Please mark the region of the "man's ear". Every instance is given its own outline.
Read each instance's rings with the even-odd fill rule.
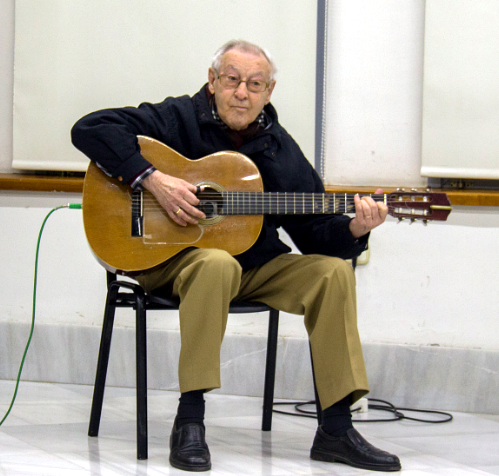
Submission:
[[[270,103],[271,96],[276,83],[276,82],[274,79],[269,86],[269,87],[267,90],[267,97],[265,102],[265,106],[266,105]]]
[[[209,85],[208,85],[210,93],[213,94],[215,93],[214,82],[216,78],[216,71],[212,68],[210,66],[208,73],[208,75]]]

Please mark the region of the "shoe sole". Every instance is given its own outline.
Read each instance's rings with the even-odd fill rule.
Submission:
[[[324,452],[312,448],[310,454],[310,458],[313,460],[325,462],[336,462],[346,464],[353,467],[370,470],[388,472],[393,472],[401,470],[401,465],[385,466],[387,465],[362,464],[356,463],[348,460],[342,457],[333,455],[329,452]]]
[[[170,459],[170,465],[175,468],[186,471],[193,472],[203,472],[211,470],[211,462],[206,465],[183,465],[172,461],[171,457]]]

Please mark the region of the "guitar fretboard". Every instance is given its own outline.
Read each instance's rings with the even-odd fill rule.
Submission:
[[[209,191],[198,194],[201,204],[200,208],[213,207],[218,215],[250,215],[275,214],[279,215],[294,214],[330,214],[351,213],[355,211],[354,200],[354,194],[347,194],[335,193],[329,194],[317,193],[243,192],[218,192]],[[369,195],[376,201],[386,201],[386,195]]]

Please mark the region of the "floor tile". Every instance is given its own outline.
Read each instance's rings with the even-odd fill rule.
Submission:
[[[17,476],[81,476],[86,475],[109,476],[129,476],[184,475],[189,474],[169,466],[168,459],[169,435],[178,403],[178,393],[165,391],[149,391],[148,398],[149,437],[149,458],[145,461],[136,460],[135,390],[109,387],[106,391],[99,438],[87,437],[92,388],[88,386],[22,382],[13,410],[0,430],[0,475]],[[213,464],[210,476],[242,475],[258,476],[311,475],[355,476],[375,474],[344,465],[310,461],[309,454],[316,427],[315,419],[274,414],[271,432],[261,432],[262,398],[207,394],[206,428]],[[406,421],[373,423],[359,422],[354,425],[371,443],[400,456],[403,467],[401,474],[408,476],[476,476],[499,475],[499,416],[454,413],[453,422],[440,424]],[[14,389],[13,381],[0,381],[0,412],[5,413]],[[380,418],[379,412],[368,411],[367,418]]]

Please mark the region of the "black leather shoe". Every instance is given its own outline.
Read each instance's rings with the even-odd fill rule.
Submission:
[[[354,428],[349,429],[344,437],[334,437],[326,434],[320,426],[317,430],[310,455],[311,459],[319,461],[334,462],[340,462],[358,468],[377,471],[397,471],[401,469],[400,461],[398,457],[376,448],[365,440]]]
[[[170,437],[170,464],[174,467],[183,470],[196,472],[207,471],[211,469],[211,460],[209,450],[205,440],[205,431],[204,426],[198,423],[189,423],[177,429],[175,420]]]

